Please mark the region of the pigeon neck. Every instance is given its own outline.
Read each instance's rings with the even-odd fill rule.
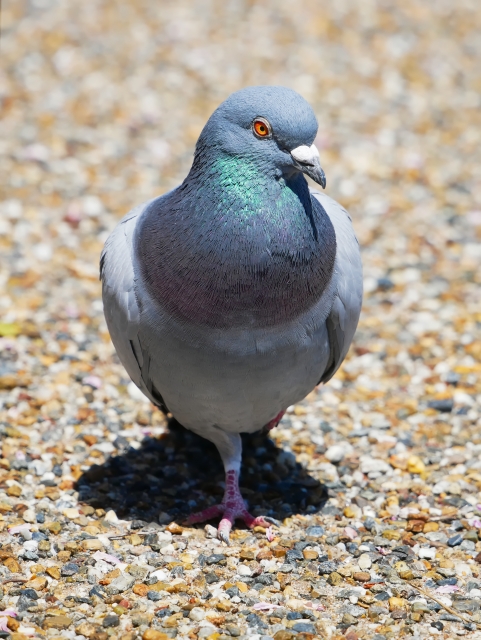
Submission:
[[[272,218],[283,217],[288,210],[291,221],[297,215],[303,218],[306,214],[312,224],[312,204],[307,183],[302,173],[285,176],[279,168],[260,166],[257,160],[249,157],[219,154],[214,157],[210,154],[197,153],[189,174],[181,188],[188,199],[191,194],[198,203],[203,200],[212,204],[203,210],[209,215],[214,214],[216,210],[221,215],[227,210],[236,211],[238,215],[244,218],[259,218],[267,215]],[[313,235],[317,241],[317,231],[313,225]]]

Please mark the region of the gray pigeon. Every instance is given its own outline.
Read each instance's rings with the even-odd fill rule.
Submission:
[[[314,142],[318,126],[312,107],[297,93],[281,86],[248,87],[231,95],[210,117],[197,142],[192,168],[180,187],[135,208],[119,222],[103,248],[100,267],[106,321],[120,360],[138,388],[157,406],[172,413],[183,426],[216,444],[226,471],[225,496],[220,504],[189,517],[188,524],[222,516],[217,535],[227,542],[235,518],[243,519],[249,527],[269,525],[269,518],[251,516],[240,493],[241,433],[275,427],[288,407],[303,399],[317,384],[330,380],[345,357],[356,330],[362,302],[362,269],[359,248],[348,214],[337,202],[317,191],[309,190],[305,174],[324,188],[326,181]]]

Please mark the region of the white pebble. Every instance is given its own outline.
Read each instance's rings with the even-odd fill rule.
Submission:
[[[159,542],[170,542],[172,539],[172,533],[168,531],[163,531],[165,532],[158,532],[157,536]]]
[[[195,607],[193,608],[192,608],[189,614],[189,618],[195,622],[199,622],[205,618],[205,611],[200,607]]]
[[[173,544],[168,544],[164,547],[160,548],[160,550],[159,552],[163,555],[170,555],[174,553],[175,551]]]
[[[114,510],[110,509],[112,510],[107,511],[107,512],[104,518],[107,521],[113,523],[118,523],[118,518]]]
[[[417,553],[420,558],[429,559],[435,559],[436,551],[437,550],[433,547],[430,547],[426,548],[420,548],[417,552]]]
[[[466,563],[461,563],[463,562],[459,563],[455,563],[455,571],[457,576],[464,577],[468,577],[472,575],[472,572],[470,566]]]
[[[372,561],[368,553],[364,553],[359,557],[358,561],[358,565],[361,570],[365,570],[370,568],[372,565]]]
[[[242,564],[240,565],[239,565],[237,569],[237,573],[242,576],[251,576],[252,574],[252,570],[246,565]]]
[[[32,509],[28,509],[23,512],[23,513],[22,517],[25,522],[30,523],[34,523],[36,520],[36,515],[34,510]]]
[[[24,549],[28,551],[36,551],[38,547],[38,542],[34,540],[26,540],[23,544]]]
[[[204,528],[206,538],[214,539],[217,538],[217,529],[215,528],[211,525],[207,524]]]
[[[337,445],[332,445],[326,450],[325,456],[330,462],[337,463],[343,459],[345,455],[345,450],[343,446]]]

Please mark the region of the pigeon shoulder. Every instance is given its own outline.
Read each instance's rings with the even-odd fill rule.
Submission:
[[[335,287],[335,293],[331,309],[326,321],[326,325],[329,337],[330,356],[328,364],[319,382],[327,382],[336,372],[346,356],[358,325],[362,305],[363,287],[363,280],[361,256],[360,249],[349,214],[340,204],[328,196],[315,190],[311,190],[311,195],[320,202],[332,222],[336,235],[336,256],[334,269]]]

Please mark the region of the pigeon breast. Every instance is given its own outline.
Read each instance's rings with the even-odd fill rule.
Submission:
[[[232,157],[223,157],[207,166],[195,167],[180,187],[153,202],[139,221],[136,248],[143,279],[151,296],[173,317],[183,322],[218,328],[243,327],[247,328],[268,327],[289,322],[312,306],[321,296],[331,278],[336,254],[336,235],[330,219],[317,199],[311,198],[305,178],[299,174],[289,180],[264,174],[255,166],[244,160]]]

